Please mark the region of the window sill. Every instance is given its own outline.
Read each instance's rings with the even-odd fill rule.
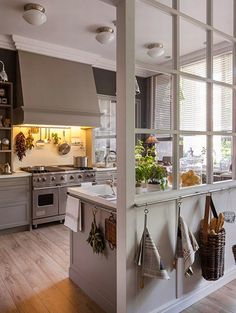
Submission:
[[[183,189],[177,190],[164,191],[148,192],[141,194],[135,195],[135,205],[138,206],[145,206],[146,204],[151,205],[151,204],[155,204],[155,202],[161,202],[174,201],[181,197],[185,198],[186,197],[196,196],[210,192],[218,192],[229,189],[234,188],[236,188],[236,183],[235,179],[230,181],[224,182],[217,182],[213,184],[197,186],[193,187],[188,187]]]

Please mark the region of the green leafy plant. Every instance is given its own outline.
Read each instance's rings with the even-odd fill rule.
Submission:
[[[160,184],[161,189],[165,189],[167,185],[167,173],[166,169],[162,166],[158,165],[157,160],[157,154],[155,146],[151,147],[145,148],[142,141],[140,139],[135,147],[135,157],[136,165],[135,169],[136,181],[136,186],[141,186],[141,182],[156,184]]]
[[[149,183],[154,184],[160,184],[161,189],[164,190],[167,186],[168,183],[167,178],[167,173],[166,168],[155,163],[152,166],[150,175],[149,179]]]

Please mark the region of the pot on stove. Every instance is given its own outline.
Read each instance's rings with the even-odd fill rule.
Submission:
[[[87,167],[88,165],[88,157],[84,156],[86,157],[78,156],[74,156],[73,159],[74,159],[74,163],[73,163],[75,168]]]

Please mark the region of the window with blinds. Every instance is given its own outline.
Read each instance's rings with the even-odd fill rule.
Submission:
[[[180,80],[180,130],[187,131],[206,131],[206,83],[199,80],[192,80],[181,77]],[[154,77],[153,82],[154,86],[152,112],[151,113],[151,127],[155,129],[166,130],[170,130],[171,126],[172,114],[171,95],[172,90],[171,85],[171,76],[160,74]],[[213,91],[213,131],[227,131],[232,130],[232,89],[222,86],[214,84]],[[214,56],[213,61],[213,76],[214,80],[222,81],[226,83],[232,83],[232,53],[225,53],[223,54]],[[183,66],[181,70],[189,72],[196,75],[206,70],[206,61],[200,61]]]
[[[171,128],[172,113],[171,98],[171,93],[172,89],[171,84],[171,76],[161,74],[155,76],[153,81],[154,85],[153,105],[152,108],[151,128],[155,129],[166,130],[170,130]]]

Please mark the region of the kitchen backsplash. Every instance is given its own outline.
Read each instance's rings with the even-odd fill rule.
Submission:
[[[39,165],[46,165],[73,164],[73,156],[86,156],[86,131],[78,127],[74,127],[62,129],[56,128],[50,128],[50,142],[45,144],[41,146],[36,145],[36,141],[40,139],[40,128],[34,127],[35,128],[25,127],[14,127],[13,130],[14,149],[13,158],[13,170],[17,170],[21,167]],[[32,130],[32,135],[34,139],[33,143],[34,147],[30,150],[26,150],[26,157],[23,157],[21,162],[15,152],[15,138],[18,133],[22,132],[27,138],[29,130]],[[57,134],[60,138],[60,143],[64,143],[63,129],[65,132],[65,141],[71,145],[71,149],[69,153],[65,155],[60,155],[58,152],[58,145],[54,144],[53,141],[52,134]],[[41,139],[44,140],[49,137],[49,128],[41,127]]]

